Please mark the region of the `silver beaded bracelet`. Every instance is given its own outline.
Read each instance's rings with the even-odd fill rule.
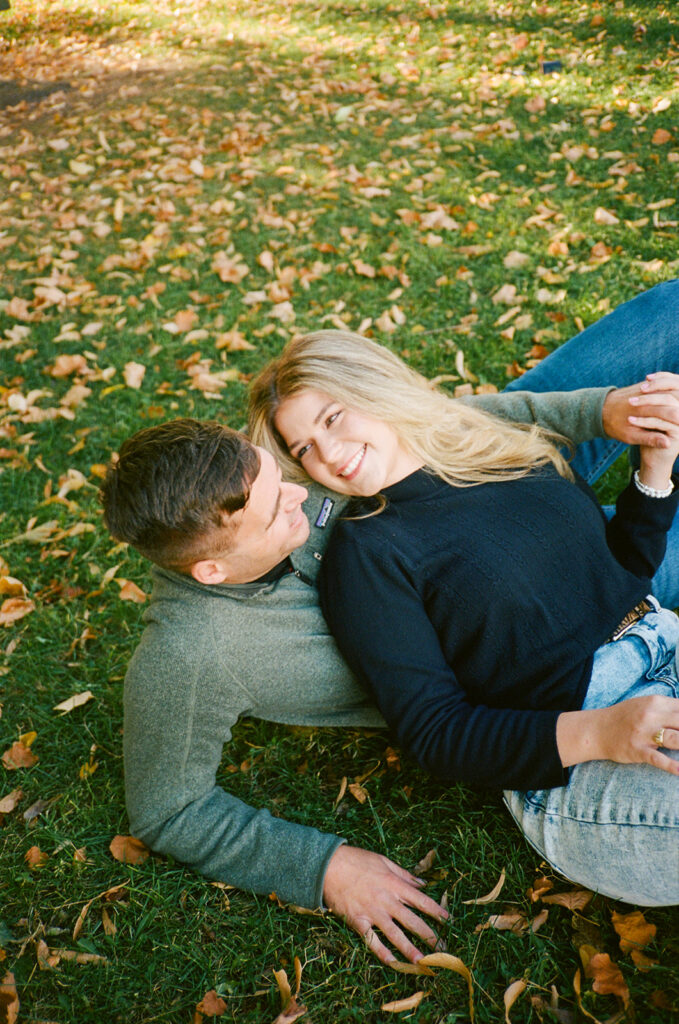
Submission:
[[[650,487],[642,482],[639,477],[639,470],[634,471],[634,481],[637,488],[643,495],[653,498],[666,498],[674,491],[674,483],[671,480],[668,487],[662,490]]]

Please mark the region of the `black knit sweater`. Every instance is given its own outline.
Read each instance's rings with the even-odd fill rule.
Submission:
[[[561,712],[581,708],[591,673],[593,655],[626,615],[650,590],[650,580],[665,553],[665,534],[675,514],[679,492],[665,499],[647,498],[631,483],[618,500],[616,517],[608,524],[587,484],[565,481],[550,467],[518,480],[456,488],[421,470],[386,490],[387,508],[371,518],[341,522],[335,529],[322,565],[320,591],[323,611],[347,661],[371,693],[400,745],[439,778],[486,786],[534,790],[567,782],[556,745],[556,721]]]

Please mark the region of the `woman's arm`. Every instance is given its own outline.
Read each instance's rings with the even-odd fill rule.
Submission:
[[[653,740],[658,731],[663,730],[663,746],[668,749],[679,749],[679,700],[669,697],[655,696],[633,698],[607,708],[564,712],[558,717],[556,735],[559,754],[564,767],[592,760],[610,760],[620,763],[646,763],[679,776],[679,763],[661,751]]]

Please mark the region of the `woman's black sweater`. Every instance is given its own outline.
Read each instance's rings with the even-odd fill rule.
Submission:
[[[373,696],[400,745],[440,779],[513,789],[536,789],[562,785],[568,780],[556,747],[556,722],[560,712],[581,709],[591,673],[593,654],[611,635],[623,618],[650,590],[650,580],[665,553],[665,535],[676,511],[679,491],[664,499],[647,498],[631,483],[618,499],[616,516],[607,523],[590,488],[580,479],[573,485],[549,467],[518,480],[455,488],[422,470],[386,489],[387,508],[371,518],[346,520],[336,527],[325,555],[319,582],[323,611],[346,659]]]

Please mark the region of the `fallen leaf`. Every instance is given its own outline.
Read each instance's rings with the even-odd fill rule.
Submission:
[[[14,810],[24,795],[22,789],[16,789],[0,800],[0,814],[9,814]]]
[[[619,223],[619,218],[610,211],[602,207],[597,207],[594,214],[594,220],[597,224],[608,225],[614,225]]]
[[[132,601],[138,603],[144,603],[147,599],[147,595],[133,582],[122,578],[116,580],[120,587],[120,591],[119,596],[122,601]]]
[[[547,920],[550,912],[544,907],[530,922],[530,929],[534,934],[540,929]]]
[[[399,1013],[416,1008],[422,1001],[427,994],[423,991],[418,991],[409,997],[404,999],[382,1004],[381,1011],[388,1012]]]
[[[334,803],[334,806],[337,807],[343,798],[346,792],[347,786],[347,777],[343,776],[340,784],[340,788],[337,796]]]
[[[571,910],[582,910],[587,906],[593,897],[593,893],[587,890],[580,889],[562,893],[554,894],[542,897],[542,902],[548,904],[563,906]]]
[[[527,982],[522,979],[514,982],[505,990],[503,998],[505,1009],[505,1020],[506,1024],[512,1024],[508,1013],[520,995],[524,992],[527,987]]]
[[[8,971],[3,978],[0,988],[0,1011],[2,1011],[2,1016],[3,1024],[16,1024],[20,1007],[20,1003],[15,984],[14,974]]]
[[[527,254],[516,250],[512,250],[507,253],[503,259],[503,264],[506,268],[510,269],[522,267],[529,262],[530,258]]]
[[[651,141],[653,145],[664,145],[672,139],[672,134],[664,128],[659,128],[654,131]]]
[[[47,861],[49,859],[47,854],[40,850],[38,846],[32,846],[26,853],[24,858],[30,870],[34,870],[43,866]]]
[[[240,331],[234,329],[230,331],[221,333],[216,336],[215,343],[215,347],[219,350],[224,349],[228,351],[241,351],[254,350],[256,346],[250,343]]]
[[[13,597],[5,599],[0,607],[0,625],[8,626],[21,619],[35,610],[35,605],[33,601],[26,598]]]
[[[113,857],[117,860],[127,864],[139,864],[144,862],[148,858],[150,851],[142,841],[132,836],[117,835],[109,845],[109,849]]]
[[[519,934],[525,931],[529,926],[526,916],[518,912],[508,914],[492,915],[485,923],[479,924],[475,927],[475,932],[479,932],[490,928],[502,931],[506,930]]]
[[[654,939],[657,931],[656,925],[647,922],[642,911],[636,910],[626,914],[620,914],[613,911],[611,917],[613,926],[620,938],[619,942],[620,948],[623,953],[638,951]]]
[[[593,990],[600,994],[613,994],[621,998],[625,1007],[629,1001],[629,989],[617,964],[611,960],[609,954],[599,952],[595,950],[592,953],[592,947],[582,946],[580,952],[586,976],[593,979]]]
[[[123,371],[123,375],[125,383],[129,388],[138,389],[141,387],[146,370],[146,365],[131,361],[125,364]]]
[[[216,991],[213,989],[208,991],[197,1005],[196,1009],[201,1012],[209,1016],[222,1016],[226,1010],[227,1006],[226,1001],[217,995]]]
[[[414,874],[418,875],[430,871],[437,856],[437,849],[430,849],[427,853],[415,866],[413,869]]]
[[[352,260],[352,265],[357,275],[363,276],[369,278],[374,278],[376,274],[375,267],[359,259]]]
[[[15,770],[21,768],[33,767],[38,762],[39,758],[31,751],[29,745],[18,740],[2,754],[2,763],[7,770]]]
[[[476,904],[480,905],[489,903],[495,900],[500,893],[504,885],[506,876],[505,869],[503,868],[497,883],[491,891],[484,896],[477,898],[463,901],[464,905]]]
[[[65,714],[86,703],[91,699],[93,699],[93,695],[89,689],[80,693],[76,694],[54,706],[53,710],[61,712]]]
[[[461,959],[451,954],[440,952],[426,955],[420,959],[419,964],[426,967],[441,967],[452,971],[461,975],[467,981],[469,998],[469,1012],[471,1024],[474,1022],[473,989],[473,981],[471,973]]]
[[[28,824],[36,818],[53,803],[56,798],[46,799],[48,800],[41,799],[35,802],[23,813],[23,818]]]

